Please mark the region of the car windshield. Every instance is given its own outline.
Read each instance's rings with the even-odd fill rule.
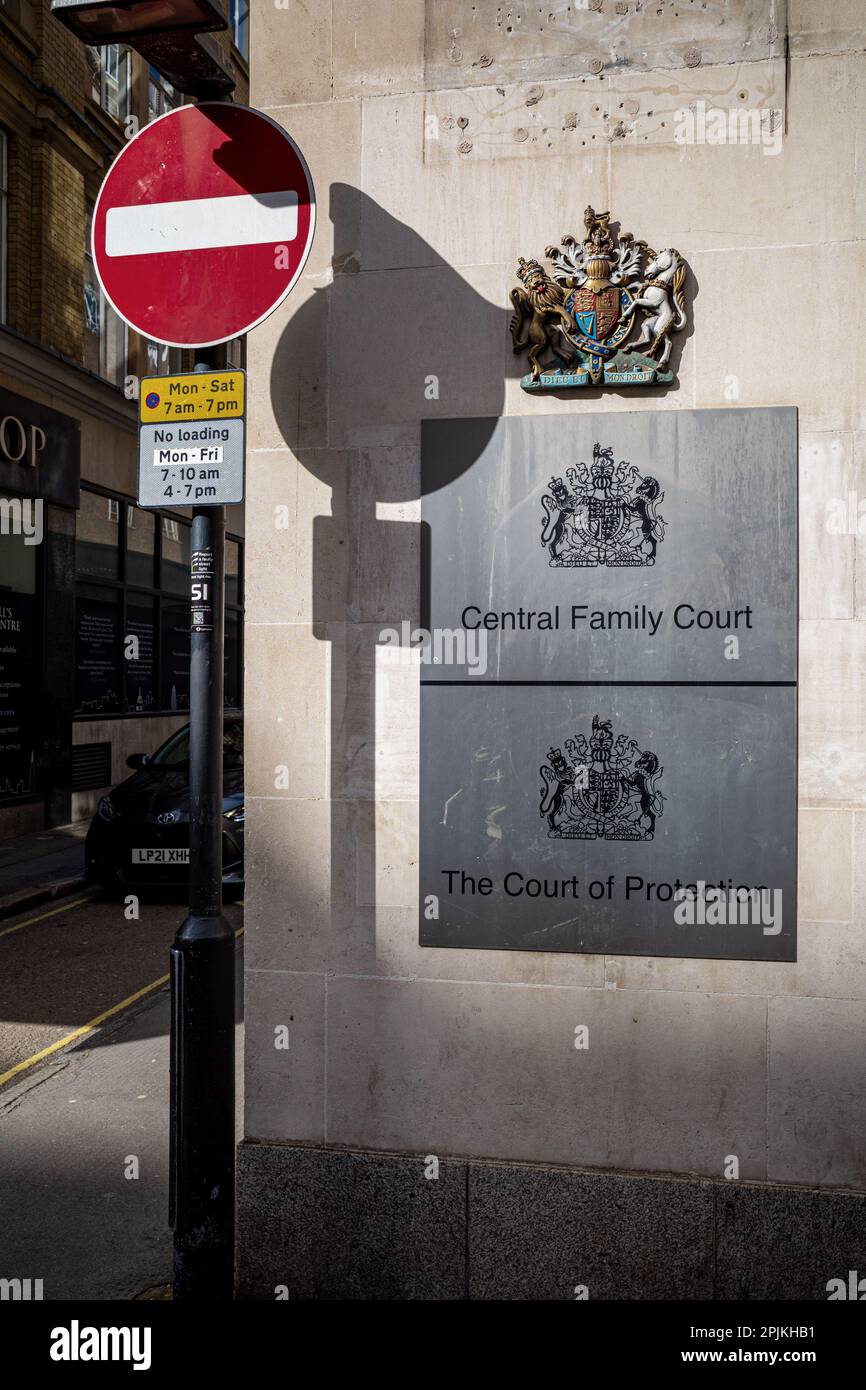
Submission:
[[[187,766],[189,762],[189,725],[185,725],[155,752],[150,761],[151,765],[169,767]],[[241,720],[234,720],[224,724],[223,745],[223,764],[225,769],[243,767],[243,725]]]

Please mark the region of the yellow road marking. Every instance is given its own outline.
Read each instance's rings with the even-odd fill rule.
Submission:
[[[13,933],[28,925],[34,924],[82,904],[93,900],[92,895],[64,904],[38,916],[28,918],[24,921],[4,929],[0,930],[0,937]]]
[[[0,1074],[0,1087],[17,1074],[24,1071],[79,1038],[92,1031],[106,1020],[154,990],[168,982],[170,976],[166,974],[100,1014],[68,1035]]]
[[[96,1029],[100,1024],[153,991],[168,983],[170,975],[167,973],[103,1012],[71,1033],[0,1074],[0,1087],[14,1076],[26,1070],[55,1052],[67,1046],[77,1039]],[[236,939],[245,933],[242,927],[235,930],[234,934]]]

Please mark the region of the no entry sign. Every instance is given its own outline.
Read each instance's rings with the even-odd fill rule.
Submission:
[[[227,341],[252,329],[279,305],[300,275],[310,249],[315,223],[315,196],[309,170],[295,142],[274,120],[250,108],[222,102],[208,102],[175,109],[144,127],[116,158],[103,182],[94,210],[92,234],[93,256],[99,280],[112,307],[134,330],[158,342],[181,347],[206,346]]]

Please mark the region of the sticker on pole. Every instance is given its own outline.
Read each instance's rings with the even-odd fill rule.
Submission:
[[[93,215],[92,248],[97,275],[108,301],[129,326],[147,338],[176,347],[207,346],[231,340],[255,327],[282,302],[300,275],[311,247],[315,222],[315,197],[311,177],[302,153],[284,129],[261,111],[224,102],[207,102],[175,109],[142,128],[115,159],[100,189]]]
[[[215,370],[145,378],[140,382],[138,500],[140,507],[218,506],[244,500],[245,419],[245,372],[236,370]]]

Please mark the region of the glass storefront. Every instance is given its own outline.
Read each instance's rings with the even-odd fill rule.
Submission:
[[[0,805],[33,798],[36,793],[36,765],[41,739],[38,705],[33,692],[38,689],[41,646],[39,591],[39,546],[27,544],[25,535],[13,533],[8,523],[8,507],[0,519],[0,689]]]
[[[190,666],[189,602],[191,531],[189,522],[174,515],[142,510],[125,498],[83,487],[77,522],[76,547],[76,673],[75,715],[79,718],[183,712],[189,708]],[[239,708],[242,689],[242,543],[233,537],[226,540],[226,590],[225,707]]]

